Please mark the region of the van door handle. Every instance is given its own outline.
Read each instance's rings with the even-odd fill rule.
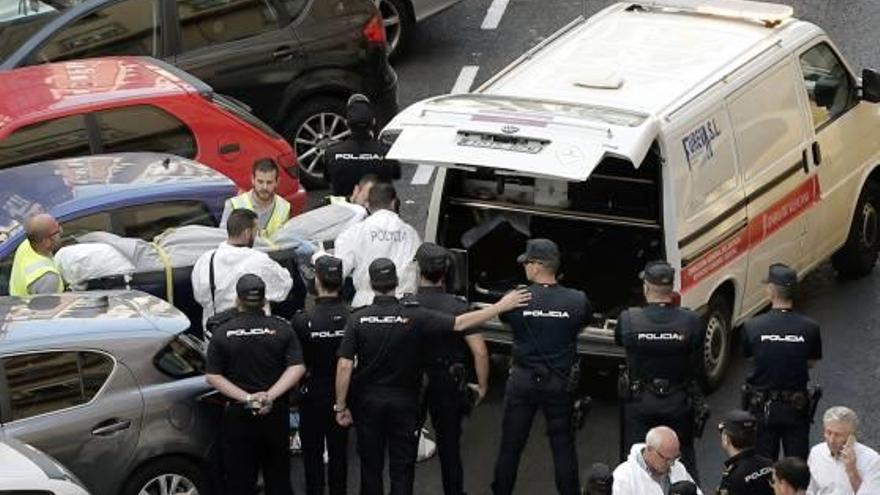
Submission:
[[[131,421],[129,420],[112,419],[98,424],[91,432],[93,436],[109,436],[113,434],[127,429],[131,427]]]
[[[818,167],[822,162],[822,156],[821,149],[820,145],[818,141],[817,141],[812,144],[813,163]]]
[[[808,156],[808,152],[806,148],[802,152],[802,158],[801,163],[805,174],[809,174],[810,172]]]

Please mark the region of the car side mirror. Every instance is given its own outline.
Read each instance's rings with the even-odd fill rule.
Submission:
[[[815,83],[813,94],[816,105],[822,108],[830,109],[833,106],[836,94],[838,88],[837,79],[833,77],[823,76],[818,79]]]
[[[872,69],[864,69],[862,76],[862,100],[873,103],[880,103],[880,72]]]

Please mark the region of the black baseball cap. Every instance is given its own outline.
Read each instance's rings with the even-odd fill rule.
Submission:
[[[675,270],[667,261],[653,261],[646,264],[645,269],[640,273],[639,278],[651,284],[664,286],[673,285],[675,274]]]
[[[371,282],[376,283],[397,283],[398,280],[395,266],[392,260],[385,258],[378,258],[369,265],[369,273]]]
[[[797,285],[798,280],[796,271],[783,263],[775,263],[769,266],[767,277],[762,282],[787,287],[793,287]]]
[[[590,468],[587,474],[586,480],[587,486],[592,494],[594,492],[598,493],[607,491],[609,494],[613,484],[613,473],[609,466],[603,463],[594,463]]]
[[[526,251],[517,257],[517,262],[521,264],[531,261],[538,261],[554,263],[559,263],[560,257],[559,249],[557,244],[551,240],[544,238],[528,239],[526,246]]]
[[[443,247],[433,243],[425,242],[418,249],[415,255],[415,259],[417,262],[421,271],[429,273],[435,273],[445,271],[449,265],[449,252]]]
[[[258,276],[254,274],[246,274],[241,276],[237,282],[236,287],[237,296],[242,302],[252,304],[262,304],[265,299],[265,293],[266,287],[264,281]]]
[[[374,114],[371,102],[365,95],[357,93],[351,96],[347,103],[346,118],[349,125],[367,125],[371,124],[374,117]]]
[[[719,430],[725,430],[735,434],[741,434],[757,431],[757,419],[750,413],[743,410],[736,409],[727,412],[723,417],[719,425]]]
[[[697,488],[696,484],[690,481],[685,480],[681,480],[672,484],[670,487],[669,494],[672,495],[697,495]]]
[[[323,282],[335,285],[341,285],[343,279],[342,272],[343,265],[341,259],[329,255],[325,255],[315,259],[315,272],[318,278]]]

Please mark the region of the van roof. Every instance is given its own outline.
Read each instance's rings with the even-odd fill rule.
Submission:
[[[786,15],[787,6],[735,0],[646,0],[615,4],[589,19],[575,24],[553,41],[526,56],[508,70],[479,89],[483,93],[598,105],[655,115],[659,115],[696,89],[714,84],[754,53],[775,42],[787,28],[797,25],[816,27]]]

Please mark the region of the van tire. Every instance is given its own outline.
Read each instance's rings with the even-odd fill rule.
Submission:
[[[880,252],[880,185],[869,181],[863,189],[857,202],[849,234],[846,243],[832,257],[832,265],[842,278],[855,278],[867,275],[873,270]]]
[[[159,488],[158,483],[162,483],[161,476],[167,480],[173,477],[182,483],[189,483],[181,487],[191,486],[198,495],[211,495],[210,484],[204,471],[195,463],[184,457],[174,456],[168,456],[151,461],[137,469],[129,478],[121,491],[121,495],[138,495],[148,488],[149,483],[153,489]],[[160,490],[155,493],[164,493]],[[153,490],[147,493],[154,493]]]
[[[330,96],[318,96],[298,104],[290,114],[283,132],[284,136],[296,153],[300,181],[309,190],[326,188],[328,185],[323,176],[323,162],[319,160],[314,166],[311,172],[306,169],[315,157],[311,155],[303,159],[304,153],[308,153],[313,148],[318,148],[318,155],[322,156],[328,145],[333,144],[326,135],[324,140],[313,139],[319,144],[313,145],[297,142],[297,138],[313,138],[308,131],[304,131],[304,125],[308,123],[310,128],[320,131],[321,121],[321,116],[325,117],[328,129],[333,119],[341,118],[344,129],[348,129],[345,121],[346,111],[346,101],[341,98]],[[339,128],[333,134],[340,135]]]
[[[717,389],[721,384],[730,362],[732,351],[732,344],[731,303],[723,293],[716,293],[710,299],[705,317],[705,334],[703,358],[703,366],[701,380],[704,390],[711,391]]]

